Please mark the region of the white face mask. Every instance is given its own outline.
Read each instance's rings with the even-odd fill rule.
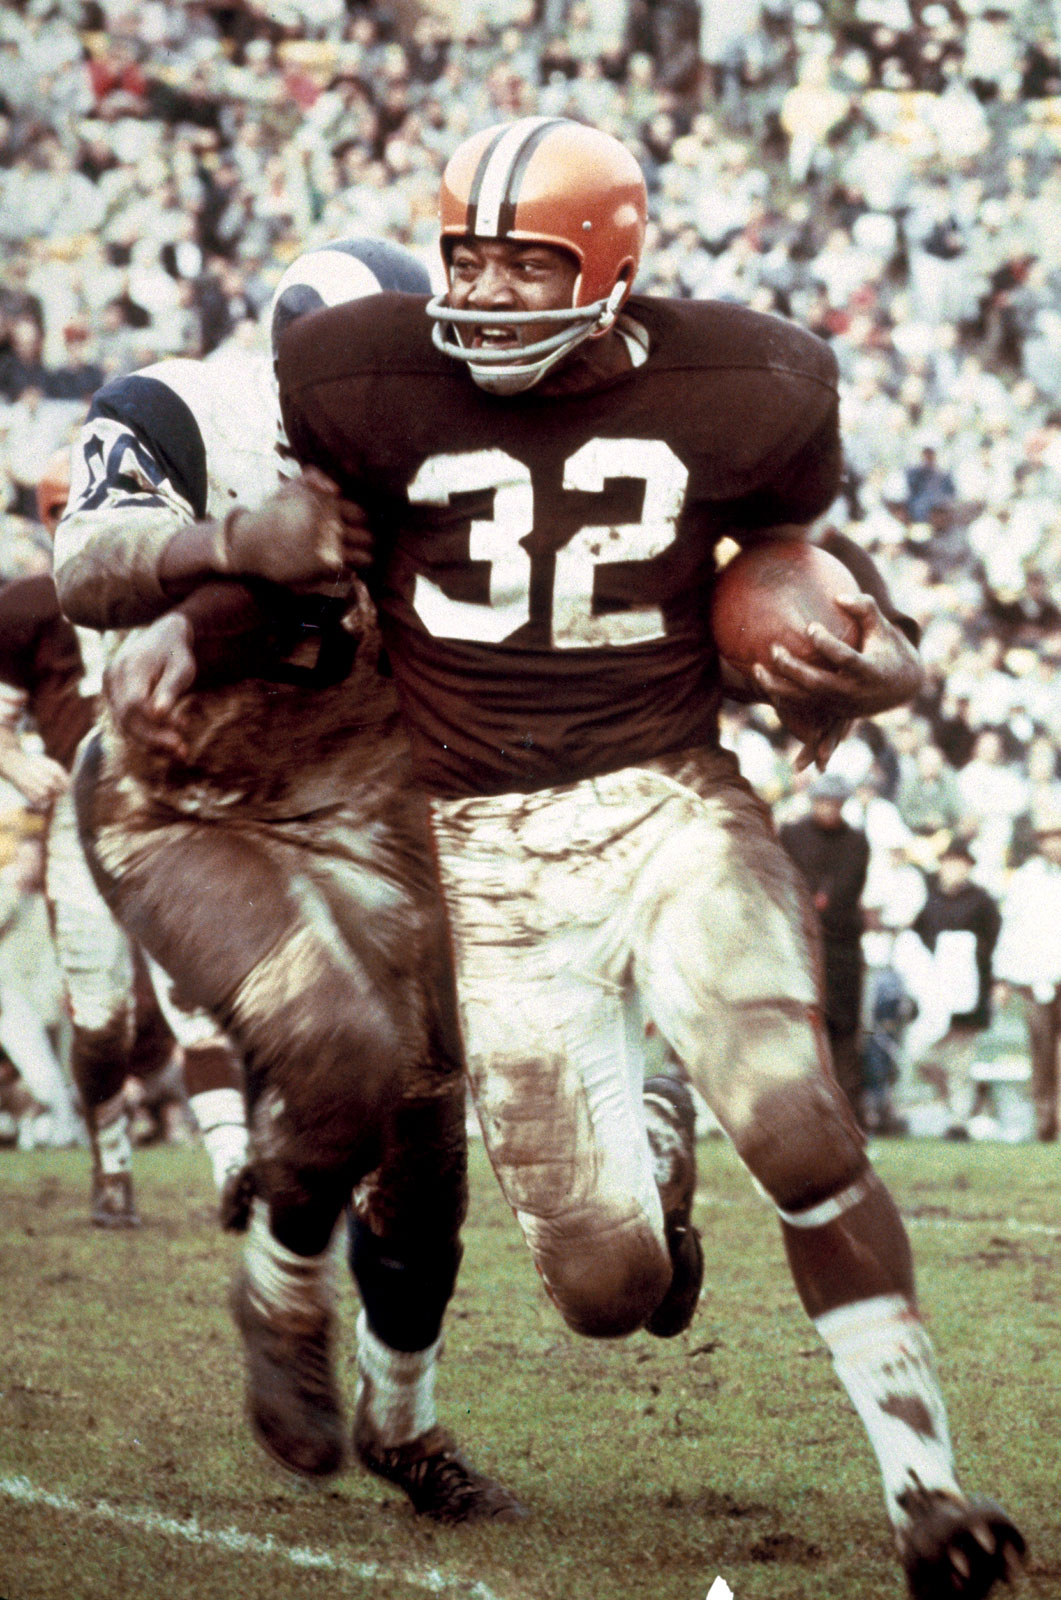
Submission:
[[[580,343],[613,327],[628,284],[620,279],[607,298],[585,306],[533,311],[456,310],[448,305],[445,295],[434,296],[425,309],[433,322],[432,343],[443,353],[466,364],[474,381],[485,390],[498,395],[512,395],[527,390],[537,383],[552,367]],[[519,326],[549,322],[560,323],[560,332],[520,348],[486,349],[468,347],[460,341],[461,326],[481,325],[486,321],[495,326]]]

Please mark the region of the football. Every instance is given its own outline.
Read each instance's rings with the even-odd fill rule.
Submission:
[[[844,564],[824,550],[803,540],[769,540],[741,551],[719,572],[712,595],[711,620],[716,647],[725,660],[745,673],[756,663],[770,665],[770,647],[779,642],[796,655],[811,659],[815,652],[805,636],[805,628],[816,621],[847,643],[858,648],[861,634],[858,622],[835,603],[838,597],[853,597],[861,591],[856,579]]]

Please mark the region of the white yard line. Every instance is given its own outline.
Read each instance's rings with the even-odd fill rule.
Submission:
[[[301,1569],[322,1571],[366,1583],[394,1584],[397,1580],[431,1595],[458,1595],[464,1600],[501,1600],[492,1590],[481,1581],[443,1573],[437,1569],[394,1567],[375,1561],[357,1561],[329,1551],[288,1545],[269,1536],[259,1537],[234,1528],[205,1528],[196,1518],[174,1519],[147,1508],[139,1510],[115,1507],[104,1501],[83,1503],[67,1495],[42,1489],[23,1476],[4,1476],[0,1478],[0,1498],[26,1506],[41,1507],[63,1514],[183,1540],[189,1544],[232,1554],[267,1557]]]
[[[994,1232],[1046,1236],[1061,1240],[1061,1226],[1011,1218],[999,1218],[995,1216],[979,1216],[965,1215],[957,1217],[919,1216],[902,1213],[907,1226],[949,1229],[961,1229],[971,1227],[991,1228]]]

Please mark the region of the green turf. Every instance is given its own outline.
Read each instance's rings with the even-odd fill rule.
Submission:
[[[499,1474],[532,1511],[524,1525],[445,1531],[416,1521],[397,1492],[354,1470],[314,1490],[286,1477],[259,1454],[242,1421],[241,1370],[224,1294],[239,1243],[216,1231],[205,1158],[196,1149],[140,1151],[136,1166],[143,1231],[104,1235],[87,1225],[88,1161],[82,1153],[0,1152],[0,1600],[339,1600],[418,1600],[430,1593],[470,1600],[703,1600],[716,1574],[725,1577],[737,1600],[901,1600],[903,1588],[891,1550],[875,1463],[818,1342],[795,1302],[771,1215],[723,1144],[700,1145],[707,1292],[690,1332],[666,1344],[647,1337],[597,1344],[570,1336],[547,1301],[477,1145],[464,1271],[450,1315],[439,1392],[442,1413],[478,1463]],[[1027,1600],[1061,1597],[1061,1540],[1057,1512],[1061,1474],[1061,1159],[1056,1148],[894,1142],[880,1146],[875,1159],[910,1221],[923,1303],[936,1341],[961,1473],[968,1487],[998,1495],[1025,1528],[1032,1550]],[[351,1397],[354,1300],[345,1290],[343,1385]]]

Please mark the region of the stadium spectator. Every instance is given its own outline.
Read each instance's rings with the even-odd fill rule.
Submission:
[[[969,1075],[979,1035],[992,1021],[993,955],[1002,922],[996,899],[972,878],[976,862],[969,847],[959,839],[948,843],[940,853],[937,873],[930,881],[925,903],[911,927],[934,959],[932,1009],[940,998],[944,1001],[945,1031],[935,1040],[925,1042],[925,1053],[912,1063],[918,1075],[932,1086],[940,1103],[946,1107],[951,1136],[965,1132],[976,1099]]]
[[[784,824],[780,830],[781,842],[806,881],[821,928],[824,975],[824,1011],[836,1076],[859,1122],[863,1120],[862,1017],[864,966],[861,944],[863,927],[862,896],[869,864],[869,844],[865,833],[844,821],[843,808],[852,795],[849,785],[828,771],[813,782],[809,790],[810,811],[804,819]]]
[[[914,523],[929,523],[938,528],[944,525],[949,514],[953,509],[956,491],[953,475],[938,465],[937,452],[934,446],[926,444],[922,446],[919,463],[906,470],[906,495],[904,503],[905,515]]]
[[[433,260],[433,191],[443,156],[463,133],[504,115],[540,112],[601,120],[645,156],[654,209],[641,285],[681,296],[719,295],[780,312],[824,331],[840,363],[849,469],[842,506],[923,632],[934,685],[916,736],[962,768],[982,727],[1002,728],[1007,761],[1039,731],[1061,742],[1060,318],[1061,184],[1056,159],[1058,40],[1037,6],[979,7],[969,28],[958,5],[910,7],[901,0],[700,5],[699,55],[705,64],[701,105],[666,82],[666,61],[623,40],[629,7],[592,0],[453,4],[430,16],[329,1],[321,6],[88,7],[48,4],[0,9],[0,251],[5,267],[0,309],[0,571],[22,570],[40,560],[25,460],[42,460],[58,442],[53,397],[170,355],[197,355],[232,336],[246,341],[281,269],[305,245],[346,232],[387,232]],[[909,519],[904,507],[907,440],[932,440],[938,471],[956,485],[946,531]],[[1000,722],[977,707],[983,620],[1000,639],[1016,709]],[[785,130],[789,94],[810,89],[831,108],[816,149]],[[753,712],[750,719],[781,757],[786,740]],[[37,324],[19,334],[27,364],[14,352],[10,329],[24,315]],[[88,326],[81,364],[63,331]],[[1013,646],[1031,653],[1014,681]]]
[[[953,832],[959,829],[966,812],[954,770],[947,763],[943,751],[937,743],[923,742],[914,753],[913,765],[900,776],[896,797],[896,804],[903,821],[913,833],[928,837],[947,831]]]
[[[1032,1091],[1037,1139],[1050,1143],[1058,1138],[1058,1051],[1061,1040],[1061,808],[1041,812],[1035,824],[1036,853],[1013,873],[1002,904],[1002,927],[995,954],[995,974],[1018,989],[1024,1004],[1032,1071]]]

